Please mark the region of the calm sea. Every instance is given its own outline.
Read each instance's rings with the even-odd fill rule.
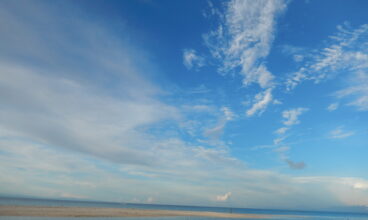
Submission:
[[[0,205],[7,205],[52,206],[90,207],[101,207],[124,208],[149,209],[172,210],[201,211],[205,211],[241,213],[268,214],[278,215],[277,214],[285,215],[281,218],[271,218],[274,220],[294,220],[299,219],[308,220],[328,220],[337,219],[341,220],[345,219],[354,220],[368,220],[368,213],[356,213],[338,212],[306,211],[284,210],[257,209],[241,208],[232,208],[210,207],[188,206],[166,205],[144,204],[124,203],[102,202],[81,201],[61,200],[36,199],[22,198],[8,198],[0,197]],[[90,217],[80,217],[76,218],[66,217],[14,217],[0,216],[0,220],[44,220],[48,219],[53,220],[118,220],[154,220],[158,219],[171,220],[224,220],[224,218],[194,217],[162,217],[156,218],[152,217],[148,218],[136,217],[132,218],[124,217],[125,218],[117,217],[110,218]]]

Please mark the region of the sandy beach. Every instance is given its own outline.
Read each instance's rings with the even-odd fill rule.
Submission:
[[[268,218],[275,217],[272,215],[244,214],[225,213],[215,212],[184,211],[170,210],[149,210],[141,209],[119,208],[111,208],[89,207],[58,207],[36,206],[0,206],[0,216],[29,216],[52,217],[152,217],[183,216],[208,217],[231,218]]]

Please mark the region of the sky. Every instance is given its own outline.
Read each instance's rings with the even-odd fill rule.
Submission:
[[[368,23],[368,1],[316,0],[295,1],[287,0],[233,0],[229,1],[193,0],[186,1],[170,0],[88,1],[0,0],[0,196],[11,196],[165,204],[260,208],[306,209],[330,209],[336,207],[368,207]]]

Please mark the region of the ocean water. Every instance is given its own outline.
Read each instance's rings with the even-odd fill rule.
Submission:
[[[10,198],[0,197],[0,205],[11,205],[34,206],[56,206],[79,207],[99,207],[122,208],[151,209],[170,210],[199,211],[207,211],[222,212],[262,214],[279,215],[284,215],[281,217],[272,218],[272,220],[317,220],[330,220],[334,219],[343,220],[349,219],[350,220],[368,220],[368,213],[359,213],[337,212],[313,211],[279,210],[273,209],[260,209],[238,208],[210,207],[190,206],[167,205],[147,204],[122,203],[106,202],[77,201],[73,200],[57,200],[41,199],[19,198]],[[80,220],[154,220],[158,219],[169,220],[223,220],[228,218],[193,217],[132,217],[77,217],[23,217],[0,216],[0,220]]]

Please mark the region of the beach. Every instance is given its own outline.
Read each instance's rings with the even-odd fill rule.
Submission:
[[[241,218],[248,219],[246,218],[258,219],[271,218],[275,215],[247,214],[225,213],[219,212],[197,211],[162,210],[137,209],[129,208],[113,208],[91,207],[62,207],[40,206],[14,206],[0,205],[0,216],[27,216],[50,217],[162,217],[177,216],[200,217],[235,218]]]

